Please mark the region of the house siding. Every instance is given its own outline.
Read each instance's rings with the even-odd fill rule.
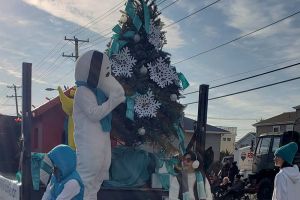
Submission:
[[[221,134],[219,133],[213,134],[215,133],[209,133],[209,131],[206,135],[205,148],[206,149],[210,147],[211,146],[214,152],[214,161],[219,161],[220,157],[220,146]],[[185,139],[185,146],[187,146],[192,137],[193,133],[187,133]]]
[[[256,139],[254,135],[252,134],[248,134],[248,135],[240,140],[236,143],[236,149],[243,148],[241,147],[251,146],[252,141],[254,141],[254,145],[255,145],[255,141]]]

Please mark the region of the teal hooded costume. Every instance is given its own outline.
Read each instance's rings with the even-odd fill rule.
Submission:
[[[53,174],[52,176],[49,184],[52,185],[51,192],[51,200],[55,200],[63,190],[64,189],[64,185],[69,181],[73,179],[77,181],[80,186],[80,192],[71,200],[83,200],[84,187],[82,183],[82,181],[79,175],[76,170],[76,155],[74,151],[69,146],[65,145],[58,145],[58,146],[51,150],[48,154],[48,156],[52,162],[54,166],[56,166],[60,171],[60,177],[55,177]]]

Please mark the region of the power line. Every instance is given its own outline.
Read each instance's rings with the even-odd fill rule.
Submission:
[[[221,44],[217,46],[212,48],[198,53],[194,55],[187,58],[186,58],[174,63],[171,64],[175,65],[181,63],[196,57],[209,52],[224,46],[241,39],[260,31],[271,26],[283,21],[300,13],[300,11],[298,11],[288,16],[274,22],[272,22],[272,23],[260,28],[246,34],[240,36],[227,42]]]
[[[175,0],[175,1],[169,4],[161,9],[160,12],[171,6],[180,0]]]
[[[226,83],[218,85],[211,87],[209,88],[212,89],[224,86],[235,83],[246,80],[250,79],[264,75],[278,71],[289,68],[299,65],[300,63],[295,63],[297,64],[293,64],[288,66],[283,67],[273,70],[258,74],[244,78],[234,81],[233,81]]]
[[[280,84],[287,82],[289,82],[295,80],[300,79],[300,77],[297,77],[290,79],[278,82],[277,82],[270,84],[265,85],[258,87],[250,89],[237,92],[228,94],[226,95],[219,96],[217,97],[207,99],[209,100],[213,100],[226,97],[235,95],[248,92],[264,88]],[[185,105],[189,105],[194,104],[199,102],[197,101],[195,102],[193,102],[185,104]]]
[[[218,0],[216,1],[211,3],[204,7],[199,9],[184,17],[178,20],[177,21],[170,24],[164,27],[165,28],[167,28],[173,26],[173,25],[182,21],[198,13],[199,12],[200,12],[219,2],[220,1],[222,0]]]
[[[294,58],[292,59],[291,59],[283,61],[277,63],[262,67],[258,67],[252,70],[250,70],[238,73],[233,74],[226,76],[224,76],[220,78],[209,81],[208,82],[208,83],[217,81],[229,78],[240,75],[252,72],[257,71],[268,68],[281,64],[292,61],[300,59],[298,58]]]
[[[102,43],[110,39],[111,38],[104,38],[107,36],[113,33],[111,30],[110,32],[105,34],[102,36],[98,38],[93,41],[89,42],[92,44],[89,46],[86,45],[86,47],[82,49],[88,49],[92,47]],[[175,1],[169,4],[160,10],[161,11],[168,8],[169,7],[179,1],[180,0],[175,0]],[[101,40],[99,42],[95,43],[97,40]],[[107,30],[106,28],[103,32],[102,30],[102,33]],[[113,27],[109,28],[107,29],[112,29]],[[159,4],[163,2],[165,1],[160,2]]]
[[[77,32],[78,35],[81,32],[83,31],[79,31],[85,28],[88,28],[91,24],[95,23],[99,20],[101,20],[113,13],[113,12],[117,10],[121,7],[120,5],[124,3],[126,1],[121,1],[121,2],[117,4],[103,14],[101,16],[97,17],[86,24],[85,25],[70,32],[69,34],[72,34]],[[104,15],[109,14],[106,16]]]
[[[238,120],[245,121],[254,121],[258,119],[250,118],[229,118],[215,117],[206,117],[209,119],[225,120],[234,121],[232,120],[240,121]],[[191,114],[185,114],[185,115],[197,117],[197,115]]]
[[[244,78],[233,81],[218,85],[211,87],[208,89],[212,89],[228,85],[239,82],[250,79],[258,77],[264,75],[278,71],[289,68],[300,65],[300,63],[295,63],[297,64],[294,64],[283,67],[269,71],[262,73],[254,75]],[[196,93],[199,91],[192,91],[194,92],[190,92],[183,95],[186,95]]]

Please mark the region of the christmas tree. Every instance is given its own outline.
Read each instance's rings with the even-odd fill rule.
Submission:
[[[114,34],[108,46],[107,52],[111,60],[112,75],[121,83],[124,88],[127,99],[125,104],[118,107],[113,114],[113,134],[117,134],[119,138],[129,145],[140,143],[147,141],[157,142],[166,150],[176,137],[181,143],[180,149],[183,150],[183,131],[181,127],[184,106],[177,101],[181,98],[180,92],[189,85],[182,73],[178,73],[175,67],[171,65],[170,54],[161,49],[167,43],[165,33],[162,29],[164,24],[159,17],[160,13],[154,1],[142,0],[128,0],[119,22],[113,29]]]

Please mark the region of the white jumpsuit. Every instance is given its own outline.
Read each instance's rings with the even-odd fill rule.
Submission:
[[[77,90],[74,99],[74,125],[75,129],[74,134],[75,143],[77,148],[77,170],[82,179],[84,186],[84,200],[97,200],[97,194],[103,181],[109,178],[109,169],[111,161],[111,151],[110,132],[104,132],[99,121],[105,117],[122,102],[125,100],[124,92],[118,93],[113,93],[103,105],[98,105],[95,94],[91,90],[84,86],[80,86]]]

